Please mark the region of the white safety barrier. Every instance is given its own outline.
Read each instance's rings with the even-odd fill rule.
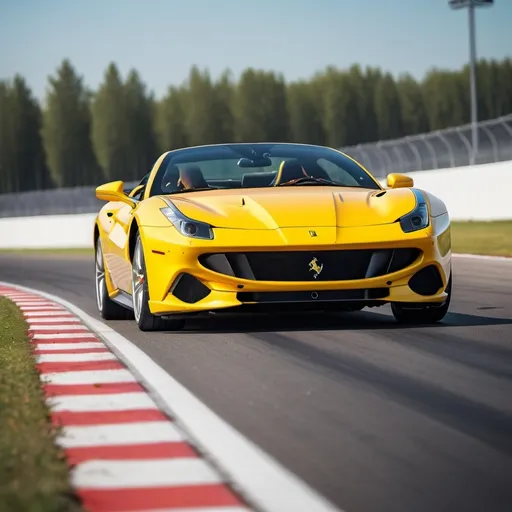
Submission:
[[[512,220],[512,161],[489,164],[455,168],[413,172],[408,174],[414,181],[415,187],[428,191],[443,201],[447,206],[451,219],[464,221],[473,220],[487,221],[496,220]],[[380,182],[385,186],[385,179]]]
[[[93,231],[96,214],[90,214],[59,215],[30,217],[0,218],[0,249],[10,249],[79,248],[87,248],[93,246]]]
[[[444,201],[453,220],[512,220],[512,162],[501,162],[493,164],[437,170],[414,172],[409,174],[414,180],[416,187],[429,191]],[[0,249],[63,248],[92,248],[93,226],[95,214],[81,214],[79,215],[63,215],[9,218],[0,218]],[[381,180],[384,186],[385,180]]]

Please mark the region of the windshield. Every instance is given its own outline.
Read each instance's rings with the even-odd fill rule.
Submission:
[[[150,196],[198,190],[210,190],[232,188],[258,188],[284,186],[326,186],[357,187],[371,189],[379,189],[378,184],[355,162],[337,151],[324,147],[294,144],[280,144],[258,143],[256,144],[231,144],[195,147],[172,151],[164,159],[157,173],[150,192]]]

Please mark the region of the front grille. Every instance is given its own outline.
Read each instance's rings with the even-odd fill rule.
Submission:
[[[306,251],[253,252],[239,253],[225,253],[205,254],[200,256],[199,261],[205,267],[215,272],[239,278],[260,281],[341,281],[362,279],[382,276],[405,268],[413,263],[420,255],[420,250],[413,248],[402,249]]]

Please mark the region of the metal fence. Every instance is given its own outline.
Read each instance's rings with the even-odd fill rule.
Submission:
[[[93,213],[98,212],[105,203],[96,198],[94,186],[53,189],[38,191],[34,191],[0,195],[0,218],[50,215]],[[127,189],[135,186],[138,182],[125,183]]]
[[[422,170],[429,170],[489,163],[512,160],[512,114],[492,120],[478,123],[479,147],[473,163],[472,159],[473,153],[471,143],[471,124],[393,140],[389,140],[341,148],[342,150],[360,162],[366,167],[377,177],[384,177],[391,172],[404,173]]]
[[[471,124],[453,128],[397,139],[340,148],[345,152],[366,166],[375,177],[382,178],[392,172],[404,173],[421,170],[429,170],[472,165]],[[68,214],[93,213],[98,211],[103,203],[95,198],[95,187],[91,186],[0,195],[0,217],[11,217]],[[479,124],[479,150],[476,156],[475,164],[481,164],[512,160],[512,114]],[[135,186],[135,183],[127,183],[126,187]]]

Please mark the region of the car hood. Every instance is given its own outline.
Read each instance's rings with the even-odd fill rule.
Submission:
[[[326,226],[349,227],[366,226],[392,223],[415,207],[416,201],[411,189],[374,190],[355,188],[329,187],[285,187],[287,188],[234,189],[211,191],[201,191],[184,194],[167,196],[182,213],[190,218],[207,223],[217,228],[251,229],[274,229],[291,227]]]

